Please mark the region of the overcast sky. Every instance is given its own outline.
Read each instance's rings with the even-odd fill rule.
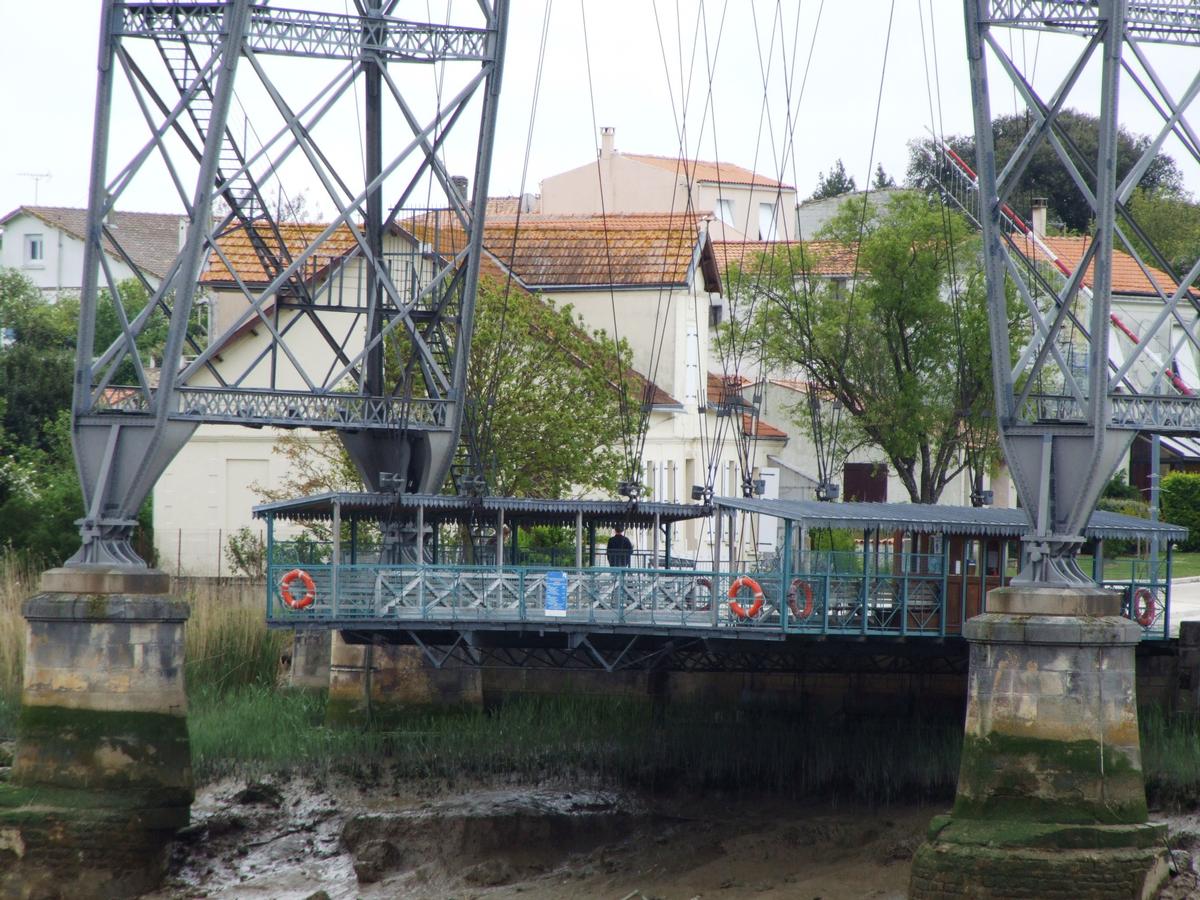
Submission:
[[[542,88],[529,155],[528,191],[543,177],[593,160],[597,143],[594,125],[615,127],[618,150],[673,155],[684,142],[688,155],[735,163],[796,185],[802,198],[813,191],[819,175],[840,157],[861,186],[870,179],[871,155],[899,180],[904,176],[908,141],[934,126],[950,134],[970,131],[971,123],[961,4],[952,0],[868,0],[829,2],[794,0],[779,4],[758,0],[553,0]],[[34,173],[49,173],[39,184],[37,200],[44,205],[85,206],[93,114],[99,11],[98,0],[72,0],[52,5],[0,0],[0,119],[5,125],[0,150],[0,208],[34,203]],[[520,186],[546,0],[513,0],[506,71],[491,194],[516,193]],[[1017,33],[1008,43],[1012,55],[1035,72],[1045,94],[1070,60],[1076,41]],[[121,208],[166,211],[181,206],[163,184],[150,179],[127,192]],[[1197,68],[1194,51],[1166,50],[1160,66],[1179,94]],[[1016,109],[1011,88],[993,66],[993,111],[999,115]],[[129,110],[113,126],[135,146],[145,139],[146,125]],[[1133,128],[1147,132],[1155,124],[1143,104],[1125,105]],[[398,14],[416,18],[425,10],[425,2],[402,0]],[[931,115],[926,62],[940,74]],[[1094,109],[1088,77],[1073,107]],[[314,184],[304,184],[317,211],[330,211]],[[327,0],[323,7],[340,11],[350,0]],[[1198,185],[1194,169],[1185,167],[1190,187]]]

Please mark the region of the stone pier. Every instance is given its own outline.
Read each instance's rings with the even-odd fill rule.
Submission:
[[[1148,823],[1138,731],[1134,652],[1142,629],[1119,615],[1119,595],[1107,591],[1009,586],[988,593],[987,613],[967,621],[964,632],[970,644],[970,669],[963,755],[953,812],[932,820],[927,840],[914,857],[910,887],[911,898],[1058,898],[1080,900],[1151,897],[1166,876],[1165,826]]]
[[[24,681],[11,783],[0,786],[0,897],[118,898],[135,896],[157,886],[165,870],[167,842],[188,820],[193,793],[184,686],[184,627],[188,614],[187,604],[166,597],[170,581],[164,573],[143,570],[125,571],[95,568],[51,570],[42,577],[43,592],[24,602],[27,633]]]
[[[370,644],[349,644],[340,633],[334,633],[329,671],[329,691],[325,719],[330,726],[390,725],[402,711],[424,707],[483,706],[482,675],[480,668],[458,665],[434,666],[420,647],[408,645]]]

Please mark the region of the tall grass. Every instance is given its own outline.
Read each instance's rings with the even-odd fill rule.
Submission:
[[[281,654],[291,642],[290,632],[268,630],[265,623],[264,589],[261,585],[234,579],[218,581],[198,581],[179,586],[176,595],[189,602],[191,613],[186,629],[186,679],[189,696],[195,703],[222,697],[231,690],[254,686],[271,688],[278,678]]]
[[[1183,808],[1195,808],[1200,805],[1200,719],[1191,715],[1169,715],[1156,707],[1140,710],[1141,744],[1148,801],[1152,807]]]
[[[266,774],[292,771],[370,773],[414,780],[591,780],[655,791],[719,789],[794,797],[822,796],[874,803],[947,799],[953,795],[961,742],[959,723],[836,718],[823,720],[773,713],[677,705],[655,711],[648,702],[618,698],[568,695],[516,699],[493,710],[416,710],[389,732],[324,729],[321,695],[275,692],[260,688],[230,694],[221,703],[196,706],[191,723],[194,767],[202,780],[232,774]]]
[[[25,643],[25,623],[20,612],[22,601],[36,592],[43,566],[39,561],[24,553],[5,548],[0,550],[0,738],[12,735],[21,690]]]

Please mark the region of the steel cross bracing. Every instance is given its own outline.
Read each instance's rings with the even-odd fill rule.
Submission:
[[[1200,142],[1186,115],[1200,88],[1200,73],[1181,88],[1172,88],[1154,66],[1157,44],[1200,44],[1200,11],[1190,2],[964,0],[977,156],[977,217],[982,230],[989,289],[989,319],[1001,441],[1022,503],[1034,526],[1028,563],[1017,582],[1090,584],[1075,564],[1083,528],[1103,488],[1138,430],[1195,432],[1200,424],[1200,383],[1188,384],[1186,375],[1196,371],[1199,262],[1187,272],[1176,272],[1130,215],[1127,204],[1146,171],[1168,141],[1200,163]],[[1094,223],[1083,257],[1069,268],[1050,254],[1007,204],[1036,151],[1049,146],[1092,211]],[[997,97],[1018,96],[1027,114],[1028,130],[1002,168],[996,166],[988,76],[998,73]],[[1055,50],[1072,54],[1053,84],[1035,84],[1036,54],[1027,72],[1025,56],[1012,53],[1011,27],[1059,33]],[[1113,251],[1131,256],[1149,288],[1139,300],[1154,310],[1132,329],[1113,312]],[[1135,102],[1157,113],[1162,123],[1137,161],[1117,179],[1117,142],[1122,107]],[[1073,105],[1099,111],[1098,150],[1084,154],[1061,124],[1062,112]],[[1010,336],[1011,297],[1028,326],[1027,339],[1019,347]],[[1098,71],[1098,94],[1084,89],[1092,70]]]
[[[436,492],[450,468],[460,431],[509,0],[484,0],[447,9],[439,25],[396,18],[397,0],[329,0],[330,12],[281,9],[247,1],[106,3],[102,18],[84,271],[72,417],[75,452],[86,505],[81,548],[69,565],[144,565],[128,545],[137,511],[172,458],[202,423],[337,429],[371,489],[380,489],[382,472],[396,474],[403,489]],[[108,221],[133,185],[148,183],[168,193],[187,217],[174,262],[158,285],[138,275],[149,302],[132,308],[114,273],[113,256],[135,270],[127,238]],[[316,223],[302,218],[287,196],[297,182],[320,191],[316,201],[335,210]],[[209,327],[201,327],[200,306],[207,306]],[[146,138],[130,142],[139,127]]]

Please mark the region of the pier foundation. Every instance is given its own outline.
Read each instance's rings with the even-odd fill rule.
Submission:
[[[332,641],[326,721],[331,726],[389,725],[403,711],[424,707],[481,707],[483,703],[482,672],[480,668],[452,663],[438,669],[419,646],[377,643],[357,644],[347,642],[340,633],[335,632]]]
[[[169,581],[165,573],[148,571],[93,568],[51,570],[43,575],[42,592],[26,601],[22,611],[27,623],[24,679],[11,783],[0,785],[0,897],[129,898],[156,887],[165,871],[167,844],[174,832],[188,822],[193,789],[184,686],[184,626],[189,613],[186,603],[168,598]]]
[[[970,643],[970,667],[964,745],[955,803],[951,814],[934,818],[926,840],[914,857],[910,887],[911,898],[987,898],[1054,897],[1087,899],[1151,897],[1166,877],[1165,826],[1148,823],[1138,730],[1134,653],[1142,629],[1119,615],[1119,595],[1107,591],[1010,586],[989,592],[986,613],[967,621],[963,632]]]

